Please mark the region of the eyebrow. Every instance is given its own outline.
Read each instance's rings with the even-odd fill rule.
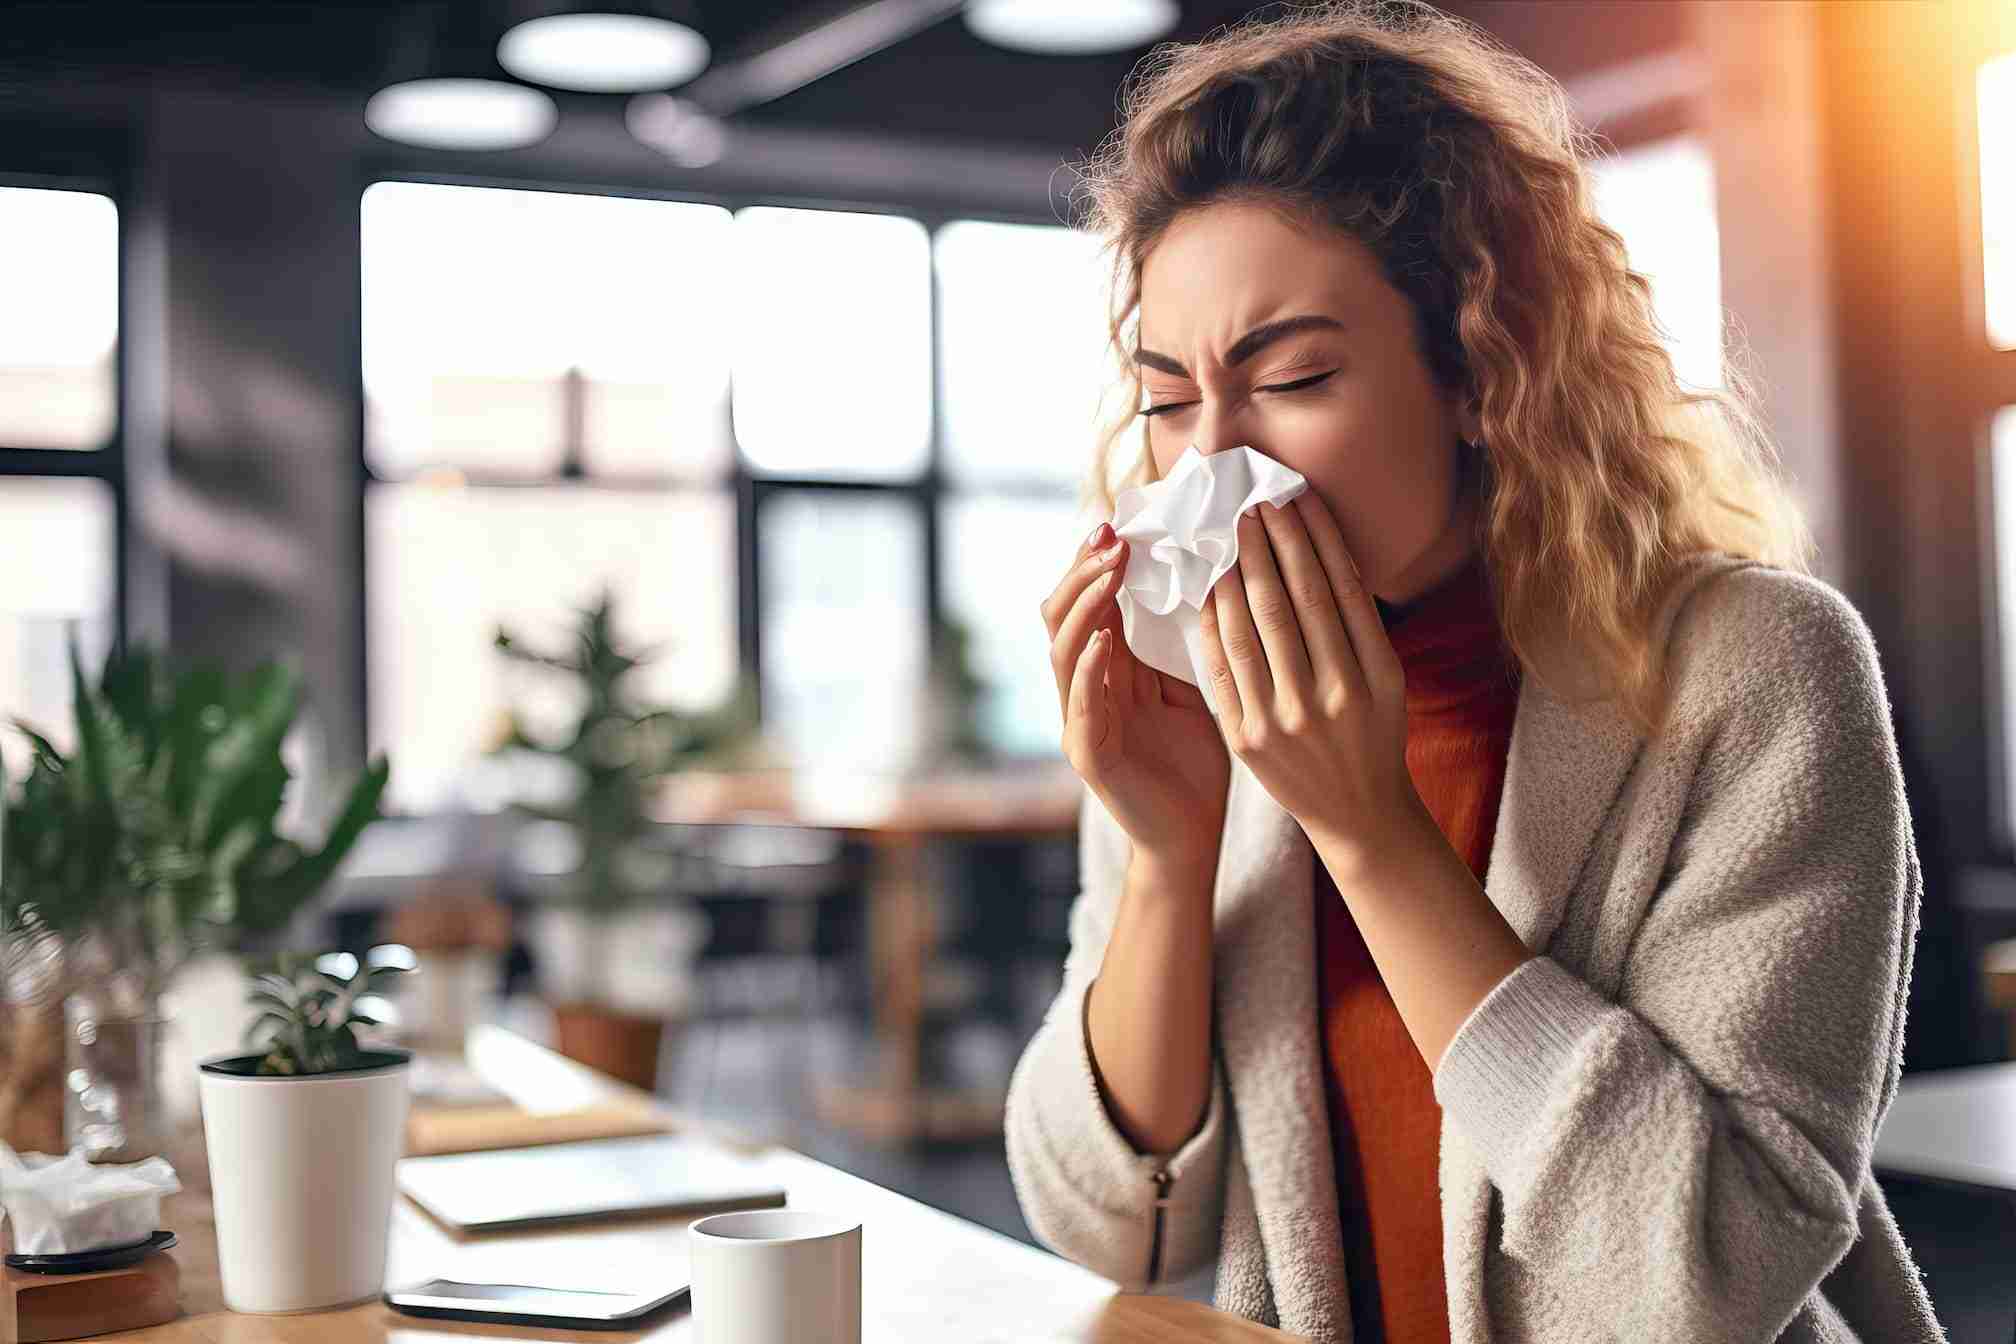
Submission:
[[[1335,318],[1320,314],[1303,314],[1267,322],[1251,330],[1230,347],[1225,361],[1228,366],[1236,366],[1277,340],[1307,330],[1343,330],[1344,324]],[[1189,373],[1180,362],[1168,356],[1137,347],[1134,356],[1135,363],[1188,379]]]

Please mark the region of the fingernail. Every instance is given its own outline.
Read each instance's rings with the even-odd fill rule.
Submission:
[[[1092,532],[1088,537],[1087,542],[1088,546],[1094,549],[1098,549],[1104,544],[1106,539],[1112,535],[1110,523],[1102,521]]]

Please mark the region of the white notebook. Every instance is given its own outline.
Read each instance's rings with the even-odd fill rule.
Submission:
[[[756,1163],[702,1138],[679,1135],[655,1135],[404,1158],[396,1166],[399,1189],[444,1225],[458,1231],[480,1231],[652,1214],[674,1215],[731,1209],[782,1206],[786,1191]]]

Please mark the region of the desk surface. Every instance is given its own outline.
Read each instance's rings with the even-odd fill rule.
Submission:
[[[2016,1062],[1927,1071],[1905,1077],[1877,1136],[1872,1163],[1878,1173],[1928,1177],[1997,1191],[2016,1192]]]
[[[784,1148],[740,1148],[779,1178],[792,1206],[839,1208],[863,1217],[864,1340],[1044,1344],[1253,1344],[1290,1337],[1198,1303],[1116,1292],[1111,1283],[1054,1255],[937,1210]],[[237,1315],[224,1310],[216,1271],[214,1227],[200,1157],[176,1154],[188,1188],[164,1211],[179,1235],[184,1317],[163,1326],[97,1338],[172,1344],[332,1344],[335,1340],[454,1344],[457,1340],[677,1341],[695,1338],[690,1311],[678,1306],[651,1329],[627,1332],[552,1330],[404,1317],[379,1303],[323,1312],[278,1316]],[[687,1219],[658,1219],[457,1239],[402,1198],[395,1203],[386,1281],[394,1286],[437,1276],[499,1281],[563,1282],[570,1286],[630,1290],[685,1269]],[[479,1027],[468,1040],[468,1062],[479,1075],[529,1109],[552,1111],[647,1097],[498,1027]],[[667,1111],[675,1125],[692,1128],[689,1118]]]

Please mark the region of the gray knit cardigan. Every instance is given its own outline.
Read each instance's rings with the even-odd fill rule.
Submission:
[[[1661,609],[1673,703],[1668,727],[1648,743],[1605,697],[1559,694],[1523,678],[1484,891],[1536,956],[1501,981],[1460,1027],[1432,1076],[1442,1113],[1438,1175],[1452,1344],[1516,1341],[1933,1341],[1946,1339],[1869,1164],[1874,1136],[1896,1090],[1922,882],[1877,652],[1859,612],[1823,580],[1716,552],[1689,568]],[[1219,1307],[1328,1344],[1353,1337],[1318,1039],[1310,841],[1235,756],[1214,890],[1214,1044],[1211,1094],[1200,1130],[1172,1155],[1139,1154],[1114,1124],[1098,1094],[1083,1018],[1125,877],[1130,841],[1088,789],[1081,810],[1081,871],[1062,988],[1013,1072],[1005,1115],[1007,1156],[1020,1204],[1036,1236],[1050,1248],[1134,1291],[1192,1273],[1216,1254]]]

